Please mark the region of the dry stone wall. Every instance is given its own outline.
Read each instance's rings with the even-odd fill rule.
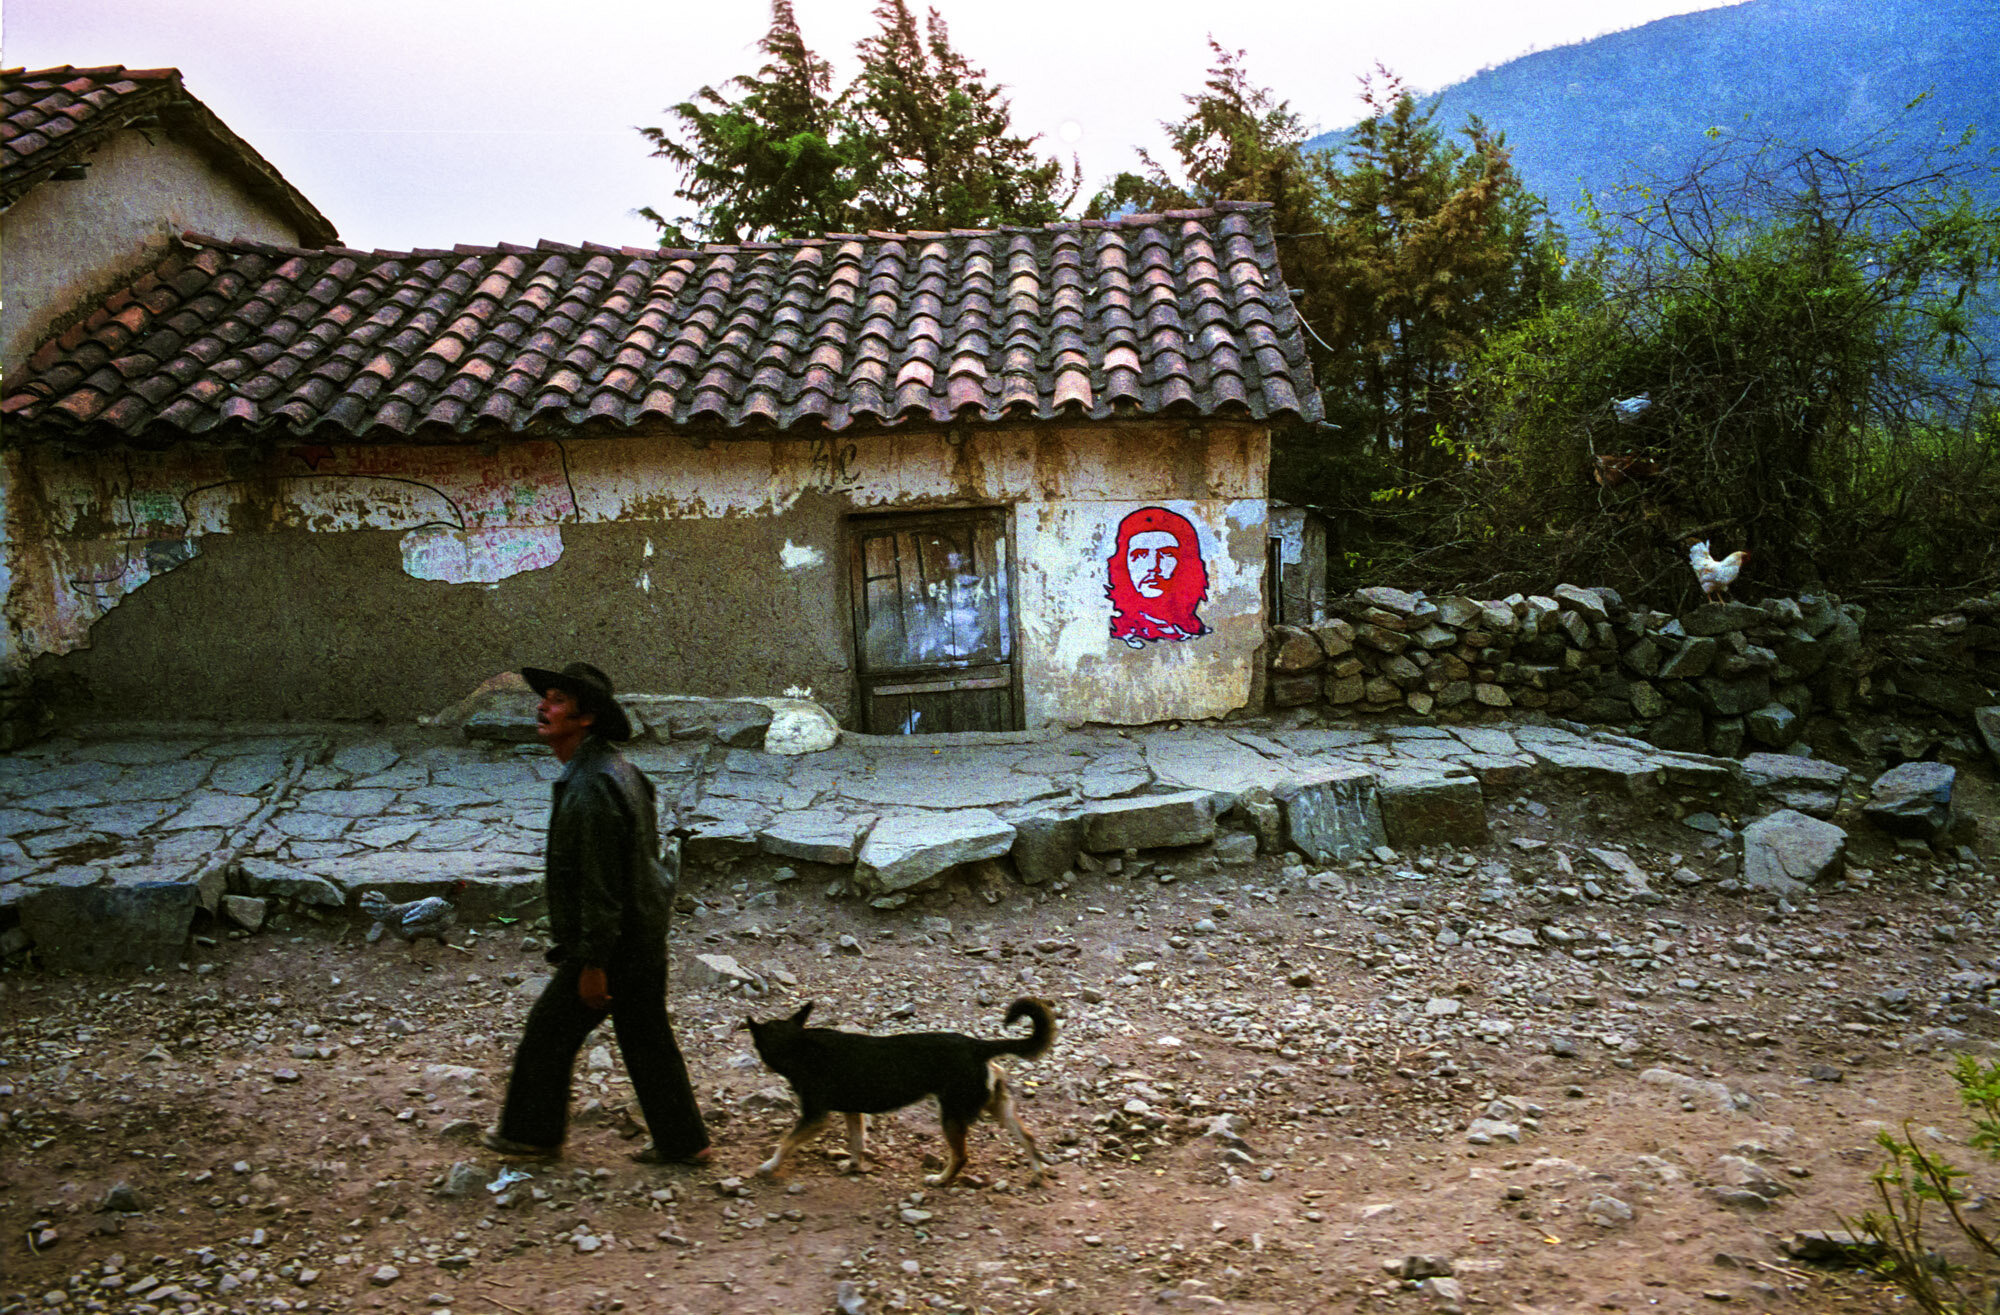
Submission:
[[[1663,748],[1736,756],[1761,749],[1782,750],[1799,739],[1812,713],[1844,713],[1856,694],[1865,610],[1826,596],[1771,599],[1759,604],[1711,603],[1679,616],[1627,605],[1615,590],[1564,584],[1549,594],[1482,600],[1456,595],[1435,598],[1383,586],[1363,589],[1335,604],[1331,618],[1312,627],[1275,626],[1269,636],[1270,698],[1279,707],[1320,705],[1343,714],[1398,713],[1460,721],[1526,708],[1625,730]]]

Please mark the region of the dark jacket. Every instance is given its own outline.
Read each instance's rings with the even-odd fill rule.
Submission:
[[[660,868],[653,784],[611,745],[595,735],[586,737],[555,783],[546,852],[546,890],[554,948],[551,961],[576,960],[588,965],[608,966],[662,953],[666,939],[672,895]]]

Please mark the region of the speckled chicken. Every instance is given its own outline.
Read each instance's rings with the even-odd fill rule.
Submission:
[[[361,911],[376,920],[377,924],[369,933],[369,942],[377,941],[385,929],[402,941],[413,944],[420,939],[434,939],[441,945],[449,945],[447,937],[457,921],[456,897],[468,886],[464,880],[454,882],[445,894],[392,905],[379,891],[363,891],[359,901]]]

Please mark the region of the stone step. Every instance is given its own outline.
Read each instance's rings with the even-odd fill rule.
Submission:
[[[1742,765],[1564,724],[1466,726],[1098,728],[1058,735],[925,738],[816,737],[785,700],[638,700],[657,737],[634,745],[631,755],[658,783],[664,826],[683,836],[691,863],[759,857],[821,866],[892,904],[969,866],[1008,858],[1021,882],[1040,885],[1074,873],[1082,856],[1217,844],[1218,862],[1291,850],[1326,865],[1395,849],[1487,843],[1486,799],[1538,780],[1645,796],[1668,787],[1747,793],[1812,813],[1841,787],[1839,768],[1780,755],[1757,755]],[[400,903],[469,883],[458,902],[468,919],[532,916],[541,910],[541,833],[557,763],[538,746],[467,742],[444,726],[427,733],[230,736],[220,731],[46,743],[0,759],[0,927],[16,945],[32,919],[66,962],[179,961],[188,928],[164,929],[180,915],[178,886],[193,891],[186,918],[220,913],[224,896],[263,901],[266,910],[352,911],[363,889]],[[792,717],[795,754],[732,748],[715,726],[700,739],[656,738],[695,713],[747,717],[767,734]],[[102,949],[77,948],[79,919],[89,916]]]

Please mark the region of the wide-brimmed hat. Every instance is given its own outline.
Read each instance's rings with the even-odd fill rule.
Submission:
[[[551,688],[562,690],[576,700],[580,711],[593,717],[591,732],[613,742],[621,742],[631,739],[633,731],[629,718],[614,698],[611,681],[603,671],[587,663],[574,662],[565,666],[560,672],[536,668],[522,668],[521,675],[537,694],[546,694]]]

